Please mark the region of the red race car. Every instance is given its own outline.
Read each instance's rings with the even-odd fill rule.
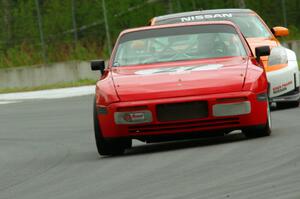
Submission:
[[[234,130],[242,130],[246,137],[268,136],[271,132],[271,122],[268,99],[268,85],[265,72],[260,61],[260,56],[269,56],[270,48],[266,46],[256,48],[256,58],[252,52],[237,26],[230,22],[202,22],[144,27],[126,30],[120,34],[107,67],[103,60],[91,61],[91,70],[100,70],[102,75],[96,85],[96,92],[94,106],[94,126],[97,149],[100,155],[116,155],[124,153],[125,149],[131,147],[133,138],[146,142],[153,142],[173,139],[198,137],[203,135],[226,134]]]

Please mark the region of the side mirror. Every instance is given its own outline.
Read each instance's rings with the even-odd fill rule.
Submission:
[[[91,62],[91,70],[95,71],[96,70],[100,70],[102,75],[105,68],[105,61],[103,60],[94,60],[92,61]]]
[[[259,62],[261,56],[269,56],[270,54],[270,47],[268,46],[259,46],[261,47],[257,47],[255,48],[256,60]]]
[[[274,36],[279,37],[284,36],[288,36],[289,34],[289,30],[287,28],[278,26],[277,27],[273,27],[271,30],[274,35]]]

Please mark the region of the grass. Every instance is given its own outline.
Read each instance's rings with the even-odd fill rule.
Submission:
[[[41,54],[40,49],[33,45],[25,43],[19,46],[13,47],[8,49],[4,52],[0,52],[0,68],[21,67],[29,67],[33,65],[38,65],[46,63],[44,62],[51,63],[62,62],[66,61],[75,60],[89,60],[96,59],[100,57],[105,58],[105,53],[100,49],[102,49],[99,43],[93,42],[89,42],[88,44],[84,43],[78,43],[74,48],[73,44],[63,43],[49,45],[47,48],[47,60],[43,60],[43,58]]]
[[[96,80],[86,79],[81,79],[81,80],[73,82],[61,82],[53,84],[41,86],[33,87],[12,88],[0,88],[0,93],[6,93],[23,92],[31,91],[44,90],[60,88],[74,87],[88,85],[94,85],[96,82]]]

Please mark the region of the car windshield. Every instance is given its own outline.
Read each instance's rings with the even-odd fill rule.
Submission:
[[[246,37],[262,37],[267,38],[271,36],[270,32],[269,32],[265,26],[257,16],[253,15],[242,15],[238,16],[234,16],[229,20],[237,24],[244,35]]]
[[[263,23],[256,15],[244,14],[234,14],[229,13],[225,14],[216,14],[198,15],[186,16],[188,17],[174,18],[167,19],[165,20],[157,21],[156,24],[168,24],[185,22],[208,21],[218,21],[222,20],[230,21],[238,25],[241,31],[244,35],[246,38],[253,37],[260,37],[269,38],[271,35],[270,31],[267,28]]]
[[[183,60],[193,60],[198,59],[240,56],[246,56],[246,52],[238,34],[232,25],[195,25],[193,26],[187,26],[153,29],[143,30],[124,34],[120,39],[116,47],[117,49],[115,57],[113,61],[113,67],[122,66],[148,64],[162,62],[169,62]]]

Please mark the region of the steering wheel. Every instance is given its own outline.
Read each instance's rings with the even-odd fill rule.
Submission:
[[[225,55],[227,51],[227,49],[226,51],[227,47],[225,43],[223,42],[216,42],[218,43],[214,45],[214,53],[217,55]]]

